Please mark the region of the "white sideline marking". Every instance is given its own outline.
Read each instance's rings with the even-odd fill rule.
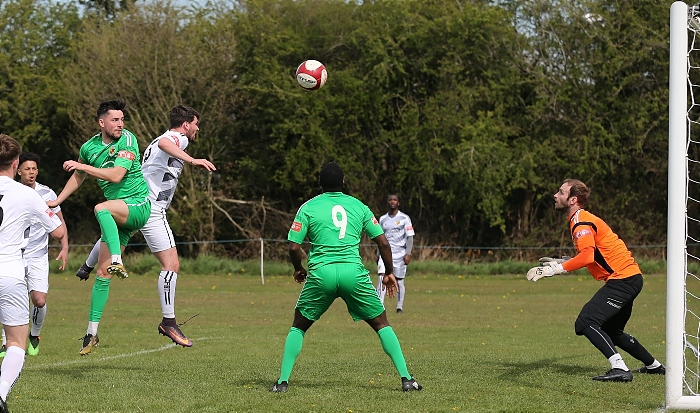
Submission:
[[[173,342],[155,349],[145,350],[98,358],[91,357],[88,359],[95,362],[106,361],[123,358],[136,356],[151,353],[163,351],[172,348],[179,346]],[[78,364],[87,362],[82,358],[85,356],[78,356],[81,358],[69,361],[46,364],[28,366],[24,366],[23,370],[30,370],[64,366]],[[202,341],[212,339],[212,338],[205,337],[196,339],[193,341]]]

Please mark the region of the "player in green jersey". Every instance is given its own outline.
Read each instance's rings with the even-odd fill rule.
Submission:
[[[297,213],[288,235],[290,255],[295,271],[293,276],[296,282],[304,284],[297,303],[293,323],[285,342],[280,376],[269,391],[276,392],[287,392],[288,382],[296,359],[301,350],[305,333],[331,305],[335,299],[339,297],[345,301],[349,312],[355,321],[364,320],[377,332],[384,352],[389,356],[402,379],[403,391],[421,390],[422,386],[409,374],[399,341],[387,319],[386,312],[374,288],[367,269],[363,265],[359,252],[359,245],[363,231],[377,244],[387,269],[383,282],[389,296],[394,296],[397,286],[393,271],[390,246],[381,228],[370,209],[358,199],[341,193],[344,180],[343,172],[338,164],[331,162],[324,166],[320,174],[320,183],[324,193],[304,203]],[[302,265],[303,253],[300,246],[307,235],[311,244],[308,262],[308,272]]]
[[[55,201],[46,203],[53,207],[59,205],[81,186],[88,174],[96,178],[107,200],[95,206],[94,212],[101,229],[101,243],[97,274],[93,288],[88,327],[80,354],[85,355],[90,353],[92,349],[99,341],[97,334],[98,325],[108,298],[111,278],[115,275],[122,279],[129,276],[123,265],[121,255],[131,236],[144,225],[150,215],[151,205],[148,198],[149,189],[141,171],[139,150],[136,137],[124,128],[124,113],[125,103],[118,100],[101,102],[96,113],[101,132],[91,138],[81,147],[78,161],[71,160],[64,162],[63,169],[69,172],[74,172]]]

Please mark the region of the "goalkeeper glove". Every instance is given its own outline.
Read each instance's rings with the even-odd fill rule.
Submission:
[[[571,259],[571,257],[569,256],[562,256],[562,258],[557,258],[543,257],[539,258],[539,261],[540,265],[544,265],[548,262],[555,262],[561,264]]]
[[[527,273],[527,279],[535,282],[541,278],[546,277],[550,277],[557,274],[565,273],[566,271],[563,269],[562,264],[552,261],[548,261],[541,266],[531,268]]]

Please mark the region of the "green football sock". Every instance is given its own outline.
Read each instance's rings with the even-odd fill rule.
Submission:
[[[389,356],[401,377],[404,377],[411,380],[412,378],[408,371],[405,359],[403,355],[399,341],[391,326],[388,326],[381,329],[377,332],[384,352]]]
[[[104,240],[106,243],[111,255],[121,255],[121,250],[117,225],[109,210],[100,210],[95,213],[95,215],[101,229]]]
[[[291,327],[285,342],[280,377],[277,383],[280,383],[289,379],[297,357],[301,351],[305,332],[295,327]]]
[[[106,305],[109,293],[111,279],[96,277],[92,293],[89,317],[89,321],[94,322],[100,322],[103,310]]]

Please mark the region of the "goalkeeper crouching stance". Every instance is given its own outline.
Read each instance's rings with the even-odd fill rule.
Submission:
[[[609,360],[611,368],[607,373],[594,377],[592,380],[624,382],[632,381],[633,375],[616,349],[617,346],[642,362],[644,366],[634,371],[638,373],[655,374],[665,374],[665,367],[651,355],[637,339],[623,331],[631,315],[634,301],[643,288],[643,278],[639,267],[624,243],[603,220],[583,209],[586,205],[590,194],[589,188],[580,180],[566,179],[554,196],[556,210],[567,214],[572,238],[578,254],[574,258],[567,260],[557,260],[545,257],[540,260],[541,266],[530,269],[527,274],[527,279],[533,281],[586,267],[595,279],[606,282],[582,309],[575,323],[576,334],[586,336],[593,345]]]

